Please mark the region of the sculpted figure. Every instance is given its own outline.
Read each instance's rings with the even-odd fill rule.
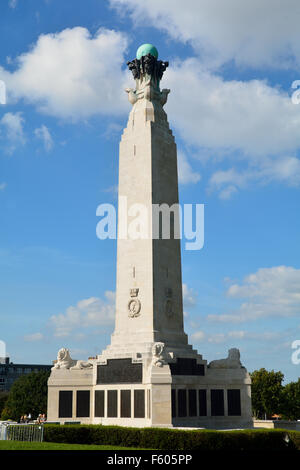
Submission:
[[[151,53],[141,57],[141,60],[135,59],[126,63],[130,71],[132,72],[134,79],[139,79],[141,75],[146,73],[151,76],[155,76],[156,79],[161,80],[165,71],[169,64],[169,61],[163,61],[157,60]]]
[[[240,353],[239,349],[235,348],[229,349],[228,356],[228,357],[224,359],[215,360],[211,361],[208,365],[209,368],[217,368],[221,369],[234,368],[241,368],[243,367],[240,361]]]
[[[76,363],[76,365],[71,367],[70,369],[76,369],[74,370],[78,369],[82,369],[89,368],[93,366],[93,364],[87,361],[79,360]]]
[[[52,369],[80,369],[92,367],[92,363],[87,362],[80,360],[74,360],[71,358],[69,350],[66,348],[61,348],[58,352],[57,358]]]
[[[152,353],[153,357],[152,361],[152,365],[154,365],[158,367],[161,367],[166,364],[165,356],[164,352],[165,344],[161,342],[155,342],[152,348]]]
[[[159,80],[161,80],[163,76],[163,74],[166,70],[169,65],[169,62],[167,61],[157,61],[157,75]]]
[[[58,352],[57,356],[57,360],[55,361],[53,369],[68,369],[76,364],[77,361],[72,359],[70,356],[69,350],[65,348],[61,348]]]
[[[147,75],[152,75],[154,72],[156,60],[151,54],[148,54],[142,57],[142,64],[143,72],[149,74]]]
[[[166,103],[168,98],[168,94],[170,93],[170,89],[163,89],[161,92],[161,103],[163,107],[165,103]]]
[[[135,59],[127,63],[128,67],[131,72],[132,72],[134,79],[136,79],[140,78],[140,61],[137,59]]]
[[[125,90],[128,94],[128,98],[129,102],[133,105],[137,100],[137,98],[136,91],[131,88],[126,88]]]

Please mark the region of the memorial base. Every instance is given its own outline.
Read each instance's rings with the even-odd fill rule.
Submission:
[[[62,423],[77,422],[84,424],[95,424],[137,427],[191,427],[217,429],[252,428],[250,385],[251,383],[249,375],[244,367],[219,367],[207,366],[206,361],[195,352],[182,352],[181,357],[173,357],[160,350],[161,343],[155,343],[150,352],[142,354],[122,354],[118,357],[108,349],[104,354],[85,363],[78,361],[79,365],[67,367],[53,366],[48,383],[48,420]],[[86,365],[80,369],[80,363]],[[169,356],[169,362],[165,361]]]

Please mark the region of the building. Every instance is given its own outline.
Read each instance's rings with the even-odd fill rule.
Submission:
[[[52,365],[28,364],[15,364],[9,361],[9,356],[4,358],[0,358],[0,391],[9,391],[16,380],[21,376],[25,374],[28,374],[32,372],[38,372],[42,370],[47,370],[47,371],[51,370]]]
[[[128,64],[136,83],[136,89],[126,89],[132,107],[126,127],[121,138],[119,154],[119,180],[116,307],[115,328],[110,344],[97,358],[86,361],[77,361],[72,359],[67,349],[61,348],[48,381],[48,419],[61,422],[74,420],[86,423],[132,426],[188,426],[218,428],[250,426],[252,422],[251,413],[251,383],[250,376],[240,362],[240,355],[237,349],[230,350],[227,358],[208,363],[188,342],[184,329],[182,295],[180,239],[175,235],[179,228],[179,218],[174,211],[170,226],[169,236],[162,235],[164,229],[162,218],[154,218],[154,208],[178,206],[177,148],[163,107],[167,100],[170,89],[160,89],[160,82],[169,63],[158,60],[158,52],[154,46],[146,44],[138,49],[136,58]],[[148,231],[139,237],[129,236],[130,208],[145,210],[147,215]],[[185,83],[177,83],[181,88]]]

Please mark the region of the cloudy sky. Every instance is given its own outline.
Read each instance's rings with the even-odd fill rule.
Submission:
[[[118,145],[130,108],[124,88],[135,86],[125,63],[134,58],[139,45],[148,41],[156,45],[160,58],[171,62],[161,85],[172,90],[165,108],[177,142],[181,203],[205,204],[205,242],[202,251],[187,251],[182,247],[185,325],[190,341],[208,361],[225,356],[229,347],[240,347],[242,360],[250,371],[263,367],[282,371],[287,381],[298,379],[300,366],[292,363],[292,342],[300,338],[300,264],[299,251],[300,229],[300,92],[300,43],[299,38],[300,4],[298,0],[184,0],[84,0],[0,0],[0,79],[6,88],[6,103],[0,104],[0,340],[5,342],[8,354],[14,362],[50,363],[61,346],[69,347],[74,358],[81,359],[99,353],[109,343],[114,321],[116,241],[96,238],[96,207],[102,203],[115,204],[118,170]]]

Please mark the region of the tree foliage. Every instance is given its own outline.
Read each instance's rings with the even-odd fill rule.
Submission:
[[[263,418],[267,417],[271,419],[271,415],[283,413],[284,393],[284,388],[282,384],[284,376],[283,372],[268,371],[262,367],[260,370],[256,370],[251,374],[252,384],[252,407],[254,416],[258,418]]]
[[[4,420],[10,419],[17,420],[23,415],[31,413],[32,418],[36,418],[41,413],[46,413],[47,409],[47,381],[51,371],[43,371],[33,372],[27,375],[23,375],[15,381],[10,391],[4,408],[0,417]]]
[[[1,390],[0,395],[0,417],[3,409],[4,409],[6,402],[8,398],[8,392],[2,392]]]
[[[297,382],[291,382],[287,384],[284,388],[284,394],[283,413],[283,417],[292,420],[300,420],[300,377]]]

